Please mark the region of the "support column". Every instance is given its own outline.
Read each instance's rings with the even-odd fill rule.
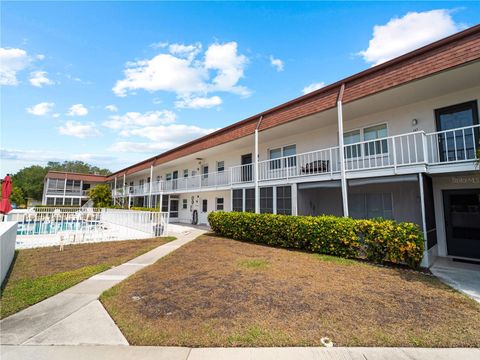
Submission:
[[[62,205],[65,205],[66,189],[67,183],[67,178],[65,178],[64,187],[63,198]]]
[[[423,174],[419,173],[418,176],[419,180],[420,200],[420,204],[422,220],[422,229],[424,236],[425,249],[424,252],[424,258],[422,261],[422,265],[426,266],[430,265],[429,262],[428,255],[427,234],[426,220],[425,201],[424,191],[423,180]]]
[[[255,213],[258,214],[260,213],[260,198],[258,180],[258,173],[259,169],[258,162],[259,155],[258,146],[258,129],[259,128],[255,129],[255,148],[254,169],[254,174],[255,196]]]
[[[277,186],[273,186],[272,189],[272,195],[273,199],[272,204],[273,210],[273,214],[277,214]]]
[[[337,103],[338,123],[338,136],[339,150],[339,154],[341,173],[342,202],[343,204],[343,213],[344,217],[349,217],[348,208],[348,192],[346,176],[345,165],[344,143],[343,136],[343,117],[342,100],[345,86],[346,85],[342,84],[339,95]]]
[[[123,179],[123,187],[122,206],[126,205],[124,203],[124,202],[126,198],[127,194],[126,193],[126,175],[124,172]]]
[[[292,215],[297,216],[298,214],[297,203],[298,205],[297,194],[297,183],[292,183],[291,188],[291,192],[292,210]]]
[[[114,182],[114,186],[113,197],[112,202],[113,200],[113,205],[115,205],[115,201],[117,193],[117,178],[115,175]]]
[[[150,170],[150,174],[149,191],[149,199],[148,203],[150,208],[152,207],[152,194],[153,172],[153,165],[151,165]]]
[[[47,204],[47,195],[49,187],[49,178],[47,178],[46,183],[46,185],[44,189],[42,201],[42,204],[45,205]]]

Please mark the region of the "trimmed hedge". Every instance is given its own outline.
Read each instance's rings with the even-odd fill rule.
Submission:
[[[424,246],[424,240],[423,235],[418,226],[412,223],[400,223],[390,220],[356,220],[349,218],[330,216],[293,216],[219,211],[210,213],[208,219],[212,230],[219,235],[237,240],[246,241],[280,247],[297,249],[348,258],[355,258],[366,259],[378,263],[388,262],[407,265],[413,268],[418,267],[423,256]]]

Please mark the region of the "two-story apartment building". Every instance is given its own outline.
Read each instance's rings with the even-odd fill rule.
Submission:
[[[172,220],[207,224],[207,214],[215,210],[302,215],[330,214],[358,218],[380,217],[415,222],[422,228],[426,238],[425,266],[431,264],[437,255],[480,260],[480,176],[477,166],[480,132],[478,105],[480,98],[480,26],[476,26],[297,98],[114,173],[106,179],[111,185],[115,202],[127,205],[158,207],[169,212]]]
[[[106,182],[106,176],[90,174],[76,173],[56,171],[49,171],[44,178],[42,205],[63,206],[82,206],[88,201],[87,190],[93,187],[97,184]]]

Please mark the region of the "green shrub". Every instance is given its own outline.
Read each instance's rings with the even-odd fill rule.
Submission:
[[[330,216],[294,216],[232,212],[220,212],[211,212],[208,219],[212,230],[218,234],[229,238],[280,247],[304,250],[316,253],[331,255],[347,258],[365,258],[376,263],[389,262],[408,265],[413,268],[418,267],[423,256],[424,242],[423,236],[417,225],[410,223],[400,223],[390,220],[356,220],[349,218]]]
[[[159,208],[155,208],[141,207],[131,207],[130,210],[145,211],[155,212],[159,212],[160,210]]]

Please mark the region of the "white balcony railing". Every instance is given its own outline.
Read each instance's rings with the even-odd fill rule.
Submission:
[[[254,178],[254,164],[243,164],[245,165],[241,165],[235,166],[230,168],[231,174],[231,184],[235,184],[252,182]]]
[[[480,130],[480,125],[474,125],[476,126],[471,126],[431,133],[426,135],[427,141],[427,146],[426,150],[429,164],[435,164],[471,161],[477,159],[477,152],[479,148]]]
[[[374,169],[410,165],[414,165],[424,163],[426,159],[424,150],[425,140],[425,132],[414,132],[411,133],[388,137],[345,145],[344,151],[345,165],[346,171],[350,171],[366,169]]]
[[[480,147],[479,142],[480,136],[480,125],[476,125],[426,134],[421,131],[344,145],[344,159],[346,172],[375,169],[405,167],[405,166],[446,164],[473,161],[477,159],[477,151]],[[332,147],[326,149],[318,150],[295,155],[262,161],[258,162],[258,181],[266,181],[316,175],[328,175],[332,176],[339,173],[341,168],[339,147]],[[254,164],[247,164],[232,167],[222,172],[212,173],[166,181],[154,182],[152,186],[152,194],[163,192],[179,192],[207,188],[211,188],[253,182],[255,174]],[[149,184],[113,190],[115,196],[149,194]]]
[[[340,172],[339,150],[338,146],[326,149],[320,150],[290,156],[267,160],[259,162],[259,181],[272,180],[295,177],[302,176],[328,174]]]

